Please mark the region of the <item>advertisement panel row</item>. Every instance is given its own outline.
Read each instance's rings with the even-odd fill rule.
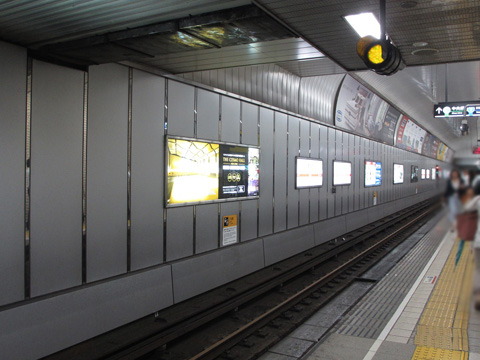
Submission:
[[[442,143],[434,136],[399,111],[352,77],[347,75],[344,79],[338,94],[335,111],[335,126],[356,133],[405,150],[421,154],[447,162],[453,154],[446,145]]]

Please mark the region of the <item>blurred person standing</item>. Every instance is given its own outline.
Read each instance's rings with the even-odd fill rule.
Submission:
[[[456,215],[462,211],[462,206],[459,195],[459,191],[464,188],[464,182],[460,175],[460,173],[457,169],[453,169],[450,174],[449,180],[447,181],[447,185],[446,190],[444,194],[445,202],[446,200],[449,210],[449,219],[452,225],[451,230],[453,232],[455,228],[455,219]]]

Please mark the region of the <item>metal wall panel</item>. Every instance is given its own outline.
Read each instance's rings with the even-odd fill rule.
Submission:
[[[335,143],[336,139],[336,130],[332,128],[327,128],[328,139],[327,142],[327,185],[327,217],[330,218],[335,216],[335,208],[336,194],[332,194],[333,182],[333,162],[336,157],[336,147]],[[338,186],[336,190],[338,190]]]
[[[349,207],[348,209],[349,201],[349,196],[351,191],[352,185],[351,183],[350,185],[342,188],[342,195],[341,202],[342,214],[345,214],[349,212]],[[349,134],[344,132],[341,137],[342,145],[343,158],[345,161],[349,161]],[[352,169],[352,175],[351,180],[353,184],[353,179],[355,176],[355,174],[353,174],[353,166]]]
[[[240,223],[241,231],[241,241],[251,240],[257,237],[257,223],[258,219],[257,212],[257,208],[258,200],[252,200],[248,201],[240,201],[241,209],[241,219]]]
[[[240,143],[240,101],[226,96],[222,96],[221,107],[221,140],[225,142]]]
[[[299,129],[300,120],[296,117],[288,116],[288,156],[287,165],[288,169],[287,174],[287,180],[288,186],[287,190],[288,204],[288,216],[287,214],[288,223],[287,228],[297,227],[299,222],[299,195],[298,190],[295,189],[295,159],[299,154],[299,140],[300,136]]]
[[[171,208],[167,209],[166,232],[166,260],[171,261],[192,255],[194,246],[193,243],[193,209],[192,205],[187,207]]]
[[[25,190],[25,125],[27,62],[27,50],[0,41],[0,79],[0,106],[2,129],[0,133],[0,167],[8,170],[8,176],[0,176],[0,197],[2,203],[0,207],[0,226],[2,233],[0,244],[0,284],[2,284],[0,294],[0,305],[24,299],[24,268],[25,246],[24,236],[25,226],[25,208],[24,204]]]
[[[347,232],[346,227],[346,223],[345,216],[340,216],[322,221],[315,224],[314,225],[315,241],[316,245],[326,242],[346,233]]]
[[[128,122],[128,68],[114,64],[94,66],[89,68],[88,129],[87,166],[87,280],[90,282],[125,272],[127,267],[127,144]]]
[[[185,78],[200,82],[204,84],[243,96],[287,110],[292,112],[299,113],[299,96],[300,78],[277,65],[273,64],[267,64],[265,65],[260,65],[232,68],[204,71],[192,73],[179,74]],[[325,93],[329,93],[326,89]]]
[[[194,137],[194,95],[195,91],[194,87],[171,80],[167,80],[167,84],[168,88],[167,93],[167,100],[168,104],[167,113],[167,133],[170,135],[174,135],[188,137]]]
[[[341,82],[344,76],[342,73],[338,75],[333,75],[310,77],[305,77],[301,78],[299,92],[299,114],[310,117],[325,123],[333,124],[333,118],[336,95]]]
[[[352,164],[352,173],[356,174],[355,169],[355,157],[356,153],[355,148],[355,136],[352,134],[348,134],[348,159]],[[356,191],[355,176],[353,176],[352,180],[352,184],[353,185],[349,186],[348,193],[348,211],[353,213],[354,209],[354,200]]]
[[[274,126],[274,111],[262,108],[260,110],[260,187],[259,210],[259,236],[270,234],[273,230],[273,196],[274,190],[273,186],[274,182],[274,176],[269,176],[274,173],[273,161],[274,153],[274,134],[273,130]]]
[[[31,249],[31,295],[36,296],[78,285],[82,283],[82,176],[83,101],[84,85],[84,72],[41,62],[34,61],[32,72],[32,127],[31,150],[32,155],[31,168],[31,225],[30,229]]]
[[[326,219],[328,215],[328,211],[329,193],[331,189],[332,166],[328,154],[328,128],[324,126],[320,126],[319,129],[319,158],[323,160],[323,186],[319,190],[319,220]]]
[[[131,269],[135,270],[163,262],[163,224],[164,154],[164,112],[165,80],[160,77],[134,70],[133,75],[132,116],[132,139],[131,178]]]
[[[240,221],[239,212],[239,202],[225,202],[227,203],[222,203],[220,206],[220,212],[221,218],[222,220],[223,216],[236,215],[237,217],[237,221]],[[240,242],[241,232],[241,224],[237,223],[237,243]],[[222,234],[220,234],[220,246],[223,246],[222,242],[223,242]],[[220,231],[222,231],[222,223],[221,221],[220,226],[221,227]]]
[[[299,226],[301,226],[310,223],[310,195],[311,189],[301,189],[297,190],[299,198]],[[310,157],[310,123],[304,120],[300,120],[300,156],[305,157]],[[294,176],[296,177],[296,171]]]
[[[220,107],[219,109],[220,96],[219,94],[201,89],[197,89],[197,137],[200,139],[215,140],[219,140],[219,116]]]
[[[287,115],[277,112],[275,114],[275,124],[274,133],[275,137],[274,142],[274,201],[274,232],[282,231],[286,229],[286,211],[287,203],[286,199],[287,191],[287,176],[286,178],[287,170]]]
[[[217,251],[211,252],[172,264],[172,271],[174,295],[174,301],[177,303],[204,292],[224,284],[261,269],[264,267],[264,262],[263,241],[261,239],[248,242],[240,245],[225,247]]]
[[[268,266],[277,262],[285,259],[315,246],[314,238],[313,225],[309,225],[269,236],[263,239],[265,252],[265,265]]]
[[[309,203],[310,207],[309,212],[310,216],[309,221],[311,222],[315,222],[319,220],[319,188],[311,188],[309,192]],[[320,125],[313,123],[311,123],[311,150],[310,154],[312,158],[317,159],[319,158],[320,148]],[[325,170],[326,164],[323,158],[323,166]],[[325,177],[322,179],[325,180]]]
[[[195,250],[196,254],[215,249],[219,247],[219,219],[218,212],[219,204],[209,204],[205,205],[196,205],[196,218],[195,225],[196,223]]]
[[[0,312],[0,347],[3,359],[37,359],[71,346],[167,307],[173,305],[172,282],[172,276],[170,266],[163,266],[146,271],[139,272],[111,280],[84,287],[55,296],[46,297],[38,301],[6,309]],[[72,332],[72,323],[76,329]]]
[[[342,206],[343,204],[343,200],[346,195],[348,189],[346,187],[352,185],[348,185],[344,186],[336,186],[336,192],[334,195],[335,202],[335,206],[334,215],[337,216],[341,215],[343,212]],[[335,130],[335,160],[343,160],[343,132],[339,130]]]
[[[354,136],[355,150],[355,154],[352,165],[355,174],[360,174],[360,168],[361,148],[361,138],[358,136]],[[360,201],[361,197],[360,184],[360,176],[355,176],[353,181],[354,185],[354,206],[353,211],[357,211],[361,209],[361,203]]]
[[[244,144],[253,145],[257,146],[259,141],[258,136],[258,122],[259,110],[258,106],[244,102],[242,102],[242,133],[242,143]]]

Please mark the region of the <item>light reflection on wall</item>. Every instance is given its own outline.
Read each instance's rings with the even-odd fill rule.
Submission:
[[[173,139],[168,139],[168,178],[167,203],[172,204],[179,203],[205,201],[218,199],[219,144]]]

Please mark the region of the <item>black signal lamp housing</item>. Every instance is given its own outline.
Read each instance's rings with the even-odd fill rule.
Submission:
[[[400,52],[396,46],[386,39],[377,39],[370,35],[361,38],[357,43],[357,53],[364,62],[367,67],[371,69],[376,73],[380,75],[390,75],[394,74],[398,71],[402,70],[405,66]]]

